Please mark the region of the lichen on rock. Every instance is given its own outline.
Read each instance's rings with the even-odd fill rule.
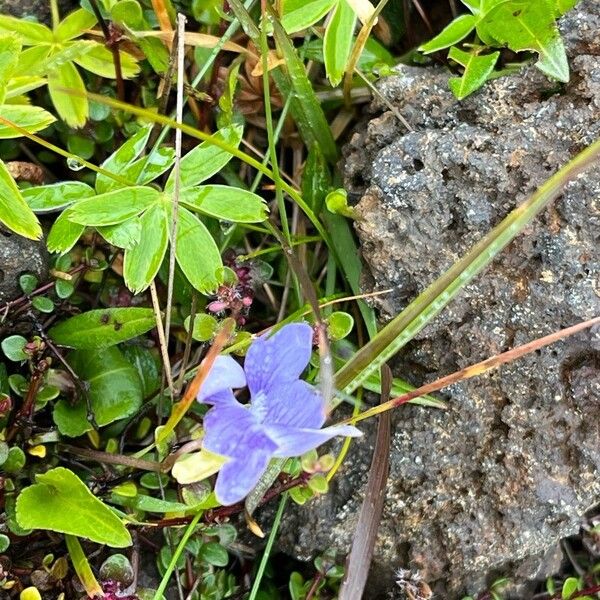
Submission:
[[[497,575],[512,576],[517,583],[546,576],[560,567],[559,539],[578,532],[582,515],[600,498],[600,331],[596,329],[563,341],[491,373],[445,390],[451,408],[445,412],[411,406],[402,407],[396,414],[387,497],[373,564],[378,581],[391,581],[395,568],[417,569],[441,598],[458,598],[463,591],[478,592]],[[532,67],[487,83],[482,90],[459,103],[448,90],[446,69],[398,67],[398,74],[382,80],[378,88],[414,128],[408,133],[383,104],[373,103],[374,116],[351,140],[345,151],[345,182],[359,215],[356,225],[365,264],[364,291],[394,289],[373,301],[384,321],[395,315],[553,173],[600,134],[600,5],[593,0],[584,0],[559,23],[570,56],[571,80],[565,87],[555,85]],[[596,166],[568,185],[563,195],[518,237],[487,270],[477,277],[397,358],[394,372],[419,385],[515,346],[600,314],[600,169]],[[329,546],[348,550],[362,499],[371,450],[367,441],[355,444],[332,493],[304,508],[284,525],[282,547],[304,559]]]

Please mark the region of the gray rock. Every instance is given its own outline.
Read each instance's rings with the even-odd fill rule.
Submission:
[[[494,372],[446,390],[450,408],[447,413],[408,405],[396,413],[386,502],[373,564],[374,576],[366,598],[377,598],[376,585],[391,580],[394,568],[417,570],[441,598],[457,598],[464,592],[476,593],[498,575],[513,576],[517,583],[546,576],[560,567],[559,539],[578,532],[583,513],[600,498],[600,332],[597,328],[546,348]],[[376,116],[355,134],[345,151],[345,184],[358,203],[357,229],[365,262],[364,291],[394,289],[375,301],[382,317],[391,318],[573,155],[600,136],[600,2],[584,0],[561,23],[570,56],[571,82],[560,90],[533,67],[489,83],[481,91],[459,103],[449,93],[447,70],[400,67],[398,75],[385,79],[378,87],[415,129],[407,134],[389,111]],[[404,350],[395,363],[395,373],[420,384],[556,330],[600,314],[600,170],[598,166],[568,185],[566,192]],[[355,444],[331,492],[284,522],[281,546],[304,560],[331,545],[346,553],[353,537],[372,449],[371,437]],[[529,597],[527,585],[512,588],[516,597]],[[380,114],[386,107],[376,103],[371,110]]]
[[[51,24],[50,2],[47,0],[0,0],[0,14],[4,14],[22,18],[30,18],[49,25]],[[74,0],[59,0],[59,7],[61,16],[63,17],[76,7],[76,3]]]
[[[19,285],[19,277],[26,273],[34,274],[41,283],[47,278],[49,265],[48,254],[44,243],[31,240],[5,230],[0,230],[0,304],[14,299],[23,294]]]

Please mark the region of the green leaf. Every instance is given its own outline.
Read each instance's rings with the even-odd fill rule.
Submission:
[[[91,72],[102,77],[115,79],[116,75],[114,65],[114,61],[112,52],[102,44],[97,43],[90,51],[74,60],[78,65]],[[129,79],[134,77],[139,73],[140,68],[132,54],[119,50],[121,64],[122,74],[125,79]]]
[[[76,128],[81,127],[85,124],[89,111],[88,101],[85,95],[86,91],[85,85],[75,66],[71,63],[65,63],[48,73],[48,89],[53,103],[60,117],[70,126]],[[74,90],[76,94],[68,93],[60,89],[65,89]]]
[[[304,29],[314,24],[324,17],[336,4],[337,0],[285,0],[283,4],[283,9],[281,18],[281,22],[287,33],[291,34]]]
[[[579,591],[579,583],[577,578],[573,577],[569,577],[564,581],[563,586],[561,592],[561,596],[562,600],[569,600],[575,592]]]
[[[169,232],[167,215],[162,205],[154,205],[140,217],[141,232],[139,241],[134,247],[126,249],[124,257],[124,277],[127,287],[136,294],[147,288],[156,276],[161,265],[167,248]]]
[[[3,534],[0,534],[0,553],[5,553],[8,548],[9,548],[10,544],[10,539],[7,535]]]
[[[217,273],[223,266],[217,245],[207,229],[199,219],[183,207],[180,206],[177,233],[176,256],[178,264],[193,287],[203,293],[215,291],[220,282]]]
[[[332,340],[339,340],[348,336],[354,327],[354,318],[348,313],[340,311],[336,311],[327,318],[328,332]]]
[[[44,25],[36,23],[26,20],[4,15],[0,15],[0,31],[11,33],[16,33],[24,45],[33,46],[40,44],[52,44],[54,40],[52,31]]]
[[[214,316],[204,313],[199,313],[195,315],[193,324],[192,339],[199,341],[208,341],[212,339],[218,327],[218,321]],[[191,320],[191,316],[188,316],[184,322],[185,331],[189,331]]]
[[[141,382],[136,370],[116,346],[99,350],[93,349],[73,351],[69,356],[69,363],[75,372],[87,385],[87,392],[96,423],[101,427],[134,414],[140,409],[143,397]],[[54,406],[53,418],[61,433],[71,437],[77,437],[93,428],[87,417],[86,399],[80,396],[75,404],[65,399],[59,400]]]
[[[555,22],[553,0],[537,0],[533,2],[526,2],[522,0],[511,0],[497,5],[484,16],[477,26],[477,30],[482,38],[491,37],[500,45],[505,45],[515,52],[527,50],[536,51],[539,55],[539,60],[535,65],[547,75],[565,83],[569,80],[569,69],[565,49]]]
[[[332,185],[331,176],[319,145],[315,144],[310,150],[307,157],[302,176],[301,186],[302,196],[312,209],[316,215],[320,214],[322,206],[326,196]]]
[[[29,355],[24,352],[24,348],[27,343],[27,339],[20,335],[11,335],[11,336],[4,338],[1,343],[2,350],[8,359],[14,362],[20,362],[28,359]]]
[[[31,239],[39,239],[42,235],[42,229],[35,215],[31,210],[23,198],[17,185],[3,162],[0,160],[0,222],[12,231],[18,234]]]
[[[155,321],[152,308],[113,308],[92,310],[66,319],[51,328],[48,332],[49,337],[57,344],[77,349],[91,349],[106,348],[136,337],[145,333],[155,327]]]
[[[87,29],[91,29],[96,24],[97,20],[93,13],[83,9],[79,9],[72,12],[59,23],[54,33],[56,40],[63,42],[67,41],[85,34]]]
[[[131,545],[131,537],[126,528],[114,512],[94,496],[83,482],[71,471],[65,468],[58,467],[36,476],[36,483],[24,489],[18,497],[16,507],[17,521],[21,527],[31,529],[43,529],[83,537],[95,542],[113,547],[126,547]]]
[[[143,494],[139,494],[133,498],[126,498],[117,496],[113,494],[114,503],[133,509],[153,513],[174,513],[185,512],[191,508],[185,504],[160,499],[149,496]]]
[[[56,121],[55,117],[43,109],[38,106],[5,104],[1,106],[1,116],[5,119],[25,130],[30,133],[34,133],[44,129]],[[20,137],[24,134],[7,124],[0,123],[0,139],[8,139]]]
[[[53,253],[59,253],[63,254],[69,251],[77,242],[85,230],[85,226],[74,223],[68,219],[66,212],[61,213],[52,226],[47,238],[46,243],[48,250]]]
[[[122,353],[129,362],[136,370],[142,384],[142,391],[144,399],[150,396],[160,388],[161,376],[161,368],[156,356],[147,348],[137,345],[128,345],[121,346]]]
[[[275,40],[278,48],[285,60],[285,72],[280,66],[272,71],[272,76],[285,99],[290,99],[290,110],[305,143],[309,150],[314,144],[319,144],[327,160],[332,163],[336,161],[338,154],[337,146],[333,138],[329,124],[316,95],[312,84],[307,75],[304,64],[300,59],[295,48],[286,34],[280,23],[275,20],[273,22]],[[282,76],[286,71],[288,76]]]
[[[337,86],[342,80],[353,44],[353,36],[357,20],[357,16],[348,3],[344,0],[338,0],[337,6],[333,15],[326,28],[323,44],[323,52],[325,65],[327,76],[332,86]]]
[[[555,0],[555,16],[557,17],[561,16],[573,8],[577,4],[578,0]]]
[[[33,187],[23,190],[22,195],[29,206],[34,212],[43,213],[60,210],[79,200],[93,196],[95,193],[93,189],[85,183],[76,181],[69,181]]]
[[[218,567],[226,567],[229,561],[229,556],[227,551],[219,542],[207,542],[200,547],[199,558],[212,565]]]
[[[127,25],[129,28],[142,30],[144,26],[144,19],[142,9],[137,0],[118,0],[111,8],[111,17],[115,22]]]
[[[101,164],[101,168],[114,174],[120,174],[126,171],[137,159],[145,147],[153,126],[149,125],[143,127],[132,136]],[[102,194],[121,187],[123,185],[113,179],[98,172],[95,185],[98,194]]]
[[[37,286],[39,282],[37,277],[30,273],[23,273],[19,278],[19,285],[24,294],[30,294],[34,291]]]
[[[261,197],[247,190],[223,185],[207,185],[185,189],[181,192],[180,201],[189,208],[222,220],[243,223],[254,223],[264,221],[267,217],[267,206]]]
[[[426,54],[432,53],[447,47],[453,46],[465,38],[468,34],[472,32],[476,24],[476,18],[472,15],[461,15],[455,19],[430,41],[420,46],[419,50]]]
[[[222,169],[232,158],[231,154],[208,141],[204,141],[181,158],[179,170],[180,174],[181,190],[198,184],[212,176]],[[214,134],[210,138],[224,142],[235,148],[239,146],[243,133],[243,126],[232,126],[221,129]],[[169,177],[165,186],[165,191],[174,191],[174,171]]]
[[[140,240],[142,228],[140,217],[134,217],[116,225],[98,227],[97,230],[104,239],[114,246],[126,249],[134,247]]]
[[[43,296],[37,296],[32,299],[32,306],[37,310],[44,313],[52,313],[55,307],[51,299]]]
[[[455,96],[460,100],[464,98],[478,89],[482,86],[493,71],[500,53],[496,52],[488,55],[479,55],[472,53],[463,51],[454,47],[450,49],[448,57],[462,65],[465,69],[462,77],[451,77],[449,80],[449,86]]]
[[[132,186],[97,195],[91,198],[82,200],[67,210],[68,218],[72,221],[81,225],[94,226],[114,225],[120,223],[137,215],[154,204],[159,196],[159,192],[154,188],[143,186]]]

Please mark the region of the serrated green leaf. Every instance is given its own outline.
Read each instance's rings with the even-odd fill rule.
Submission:
[[[10,33],[16,33],[24,45],[33,46],[40,44],[52,44],[54,40],[52,31],[44,25],[30,21],[5,15],[0,15],[0,31]]]
[[[134,247],[140,240],[142,228],[140,217],[134,217],[116,225],[98,227],[97,230],[104,239],[114,246],[126,249]]]
[[[198,290],[203,293],[215,291],[220,282],[217,274],[223,266],[218,248],[214,240],[205,226],[199,219],[183,207],[180,207],[177,234],[176,254],[177,262],[190,283]]]
[[[146,289],[156,276],[161,265],[167,249],[169,232],[167,216],[163,207],[155,204],[140,217],[141,231],[140,238],[136,246],[125,251],[124,262],[124,279],[127,286],[131,291],[138,293]]]
[[[157,178],[169,169],[175,163],[175,152],[174,148],[168,147],[161,147],[147,156],[136,160],[127,167],[121,174],[127,180],[140,185],[146,184]]]
[[[66,212],[62,212],[58,217],[53,224],[47,238],[46,243],[49,252],[63,254],[69,251],[77,242],[85,230],[85,226],[74,223],[68,219]]]
[[[483,40],[490,36],[500,45],[505,45],[515,52],[529,50],[538,52],[540,59],[535,65],[546,74],[560,81],[565,82],[569,81],[569,71],[566,52],[555,21],[553,0],[537,0],[533,2],[526,2],[522,0],[513,0],[498,4],[487,13],[477,25],[477,30]]]
[[[357,16],[346,0],[338,0],[333,16],[329,22],[326,29],[323,44],[323,53],[327,76],[332,86],[337,86],[342,81],[353,44],[354,39],[353,36],[357,20]]]
[[[83,9],[77,9],[65,17],[58,25],[54,33],[56,39],[62,42],[70,40],[86,33],[86,30],[92,28],[96,24],[97,20],[93,13]]]
[[[281,21],[281,22],[287,33],[291,34],[309,27],[317,22],[327,14],[336,4],[337,0],[284,0]]]
[[[51,328],[48,332],[49,337],[55,342],[60,345],[78,349],[106,348],[128,340],[143,334],[155,327],[155,321],[152,309],[136,307],[132,308],[113,308],[92,310],[66,319]]]
[[[51,70],[59,67],[67,63],[71,63],[75,59],[80,57],[91,51],[97,42],[89,40],[77,40],[58,47],[53,47],[52,51],[46,60],[43,66],[43,72],[47,72]]]
[[[63,182],[40,186],[33,187],[23,190],[22,195],[29,206],[35,213],[45,213],[60,210],[78,201],[95,195],[94,189],[82,182],[74,181]]]
[[[31,210],[23,198],[19,189],[4,163],[0,160],[0,222],[9,229],[25,237],[32,239],[39,239],[42,235],[42,229],[35,215]]]
[[[83,200],[74,205],[67,210],[68,218],[75,223],[90,226],[96,226],[115,225],[123,222],[137,215],[154,204],[159,197],[159,193],[156,189],[145,186],[134,186],[115,190]]]
[[[124,525],[114,512],[94,496],[83,482],[71,471],[62,467],[58,467],[36,476],[36,483],[24,489],[17,499],[16,508],[17,521],[21,527],[29,529],[43,529],[83,537],[95,542],[113,547],[126,547],[132,545],[131,536]]]
[[[0,104],[2,104],[6,96],[6,91],[8,84],[14,73],[17,65],[22,46],[19,38],[15,35],[2,35],[0,38]]]
[[[420,46],[419,49],[422,53],[428,54],[454,45],[461,41],[475,28],[476,22],[475,16],[471,15],[461,15],[455,19],[430,41]]]
[[[142,385],[136,370],[116,346],[99,350],[95,349],[73,351],[69,355],[69,363],[77,375],[86,383],[88,396],[95,421],[101,427],[133,415],[140,409],[143,397]],[[53,419],[62,434],[72,437],[77,437],[93,429],[87,417],[87,410],[85,398],[79,397],[75,403],[65,399],[59,400],[54,406]]]
[[[204,141],[181,159],[179,168],[181,187],[183,189],[199,184],[220,171],[233,157],[230,153],[216,146],[208,141]],[[214,134],[210,138],[219,140],[237,148],[241,142],[243,131],[243,126],[232,126],[221,129]],[[174,187],[174,172],[172,172],[165,186],[165,191],[172,191]]]
[[[97,42],[91,50],[78,58],[74,59],[77,64],[83,68],[99,76],[114,79],[116,75],[114,64],[114,60],[112,52],[102,44]],[[122,76],[126,79],[130,79],[134,77],[139,73],[140,69],[135,58],[129,53],[119,50],[122,72]]]
[[[30,133],[34,133],[43,130],[51,124],[56,121],[55,117],[40,107],[28,105],[21,105],[3,104],[0,109],[1,116],[5,119],[25,130]],[[22,137],[23,134],[9,125],[4,123],[0,123],[0,139],[8,139]]]
[[[11,78],[6,87],[6,98],[9,99],[19,96],[46,84],[46,80],[44,78],[36,76],[17,76]]]
[[[33,75],[40,75],[43,73],[45,76],[44,68],[46,64],[52,48],[50,44],[42,44],[44,45],[35,46],[28,48],[20,53],[17,69],[17,73],[21,74],[25,73]]]
[[[247,190],[223,185],[205,185],[186,189],[181,192],[180,201],[191,209],[221,220],[243,223],[255,223],[264,221],[267,217],[268,207],[261,197]]]
[[[88,101],[85,95],[86,91],[84,83],[75,66],[71,63],[65,63],[48,73],[48,88],[53,104],[61,118],[70,126],[76,128],[81,127],[85,124],[89,110]],[[61,89],[75,90],[75,94],[65,92]]]
[[[466,52],[454,47],[450,49],[448,57],[462,65],[465,69],[462,77],[453,77],[449,79],[449,84],[450,88],[456,97],[461,100],[481,87],[493,71],[500,54],[498,51],[488,55],[478,55],[474,53]]]
[[[101,168],[114,174],[120,174],[127,170],[137,159],[145,147],[151,132],[153,126],[150,125],[143,127],[132,136],[101,164]],[[122,187],[120,183],[111,178],[106,176],[101,173],[98,173],[95,184],[97,193],[100,194]]]

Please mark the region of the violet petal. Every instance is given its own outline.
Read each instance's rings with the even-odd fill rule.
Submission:
[[[252,395],[256,394],[261,391],[267,393],[274,384],[281,384],[296,380],[307,366],[311,355],[313,331],[307,323],[293,323],[284,326],[272,336],[257,338],[251,345],[247,353],[245,361],[245,369],[247,376],[248,386]]]
[[[272,386],[268,393],[260,393],[252,397],[251,412],[256,415],[257,419],[266,424],[272,424],[285,425],[300,428],[319,429],[325,421],[325,409],[323,400],[316,388],[301,380],[281,384],[278,383]]]
[[[273,456],[280,458],[286,458],[299,456],[319,446],[337,436],[359,437],[363,434],[356,428],[352,426],[333,426],[322,429],[307,429],[297,428],[280,425],[266,425],[265,428],[267,435],[279,445]]]
[[[223,505],[231,505],[240,501],[251,492],[258,482],[266,469],[272,455],[268,452],[254,449],[248,452],[244,458],[234,459],[224,465],[219,472],[215,488],[215,494],[218,501]]]
[[[199,401],[211,404],[215,404],[230,400],[234,396],[231,393],[232,388],[243,388],[246,384],[246,379],[244,371],[240,365],[231,357],[226,355],[217,356],[207,377],[201,387],[197,397]],[[221,393],[225,391],[230,391],[225,396]]]

